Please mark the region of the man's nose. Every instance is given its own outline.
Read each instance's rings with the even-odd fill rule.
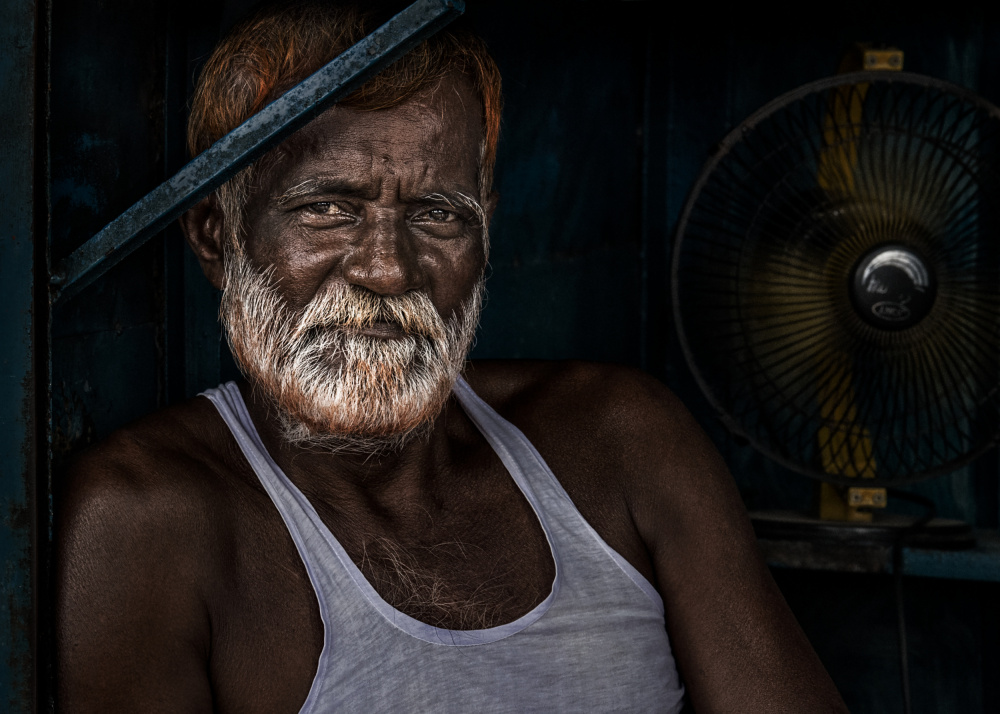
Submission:
[[[344,277],[348,283],[360,286],[382,295],[394,296],[422,287],[422,272],[419,265],[417,251],[404,218],[392,215],[381,215],[373,218],[345,261],[344,266]]]

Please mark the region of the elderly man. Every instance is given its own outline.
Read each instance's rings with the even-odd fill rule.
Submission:
[[[477,323],[488,244],[487,228],[498,199],[490,185],[499,129],[499,75],[481,43],[467,35],[440,34],[318,118],[183,217],[181,225],[209,280],[223,291],[221,318],[246,382],[226,384],[120,431],[78,461],[61,506],[58,628],[60,705],[67,712],[364,712],[679,711],[687,695],[697,712],[842,712],[839,697],[784,604],[759,556],[738,495],[718,456],[676,399],[661,384],[630,370],[588,363],[464,363]],[[313,5],[267,8],[235,29],[206,64],[193,103],[189,140],[197,153],[363,35],[372,25],[355,11]]]

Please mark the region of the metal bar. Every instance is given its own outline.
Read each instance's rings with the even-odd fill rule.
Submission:
[[[53,301],[71,297],[91,283],[246,165],[262,155],[339,99],[345,96],[425,39],[460,15],[464,10],[463,0],[417,0],[366,37],[222,138],[109,224],[61,263],[50,279]]]

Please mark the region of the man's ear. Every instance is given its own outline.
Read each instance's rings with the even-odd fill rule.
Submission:
[[[215,288],[221,289],[224,283],[223,238],[224,218],[214,195],[202,200],[177,219],[189,245],[197,257],[205,275]]]
[[[486,198],[484,208],[486,213],[487,225],[492,221],[492,217],[499,201],[499,194],[494,189]]]

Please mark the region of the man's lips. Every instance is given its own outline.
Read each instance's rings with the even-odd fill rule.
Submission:
[[[407,337],[408,335],[397,322],[377,321],[365,326],[346,328],[348,331],[358,335],[386,339],[402,339]]]

